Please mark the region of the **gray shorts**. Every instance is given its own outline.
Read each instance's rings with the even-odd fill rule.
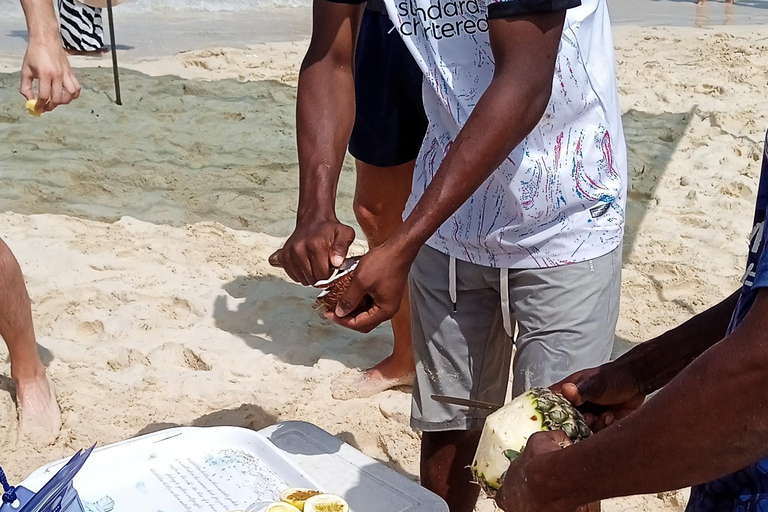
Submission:
[[[533,386],[548,386],[577,371],[607,362],[611,354],[618,315],[621,280],[621,247],[594,260],[558,267],[534,269],[512,269],[508,271],[508,287],[511,316],[517,327],[514,363],[512,363],[513,343],[503,324],[499,270],[456,260],[456,312],[449,290],[450,257],[425,245],[412,266],[409,283],[416,373],[412,407],[412,428],[423,431],[466,430],[481,429],[489,411],[438,403],[430,395],[439,394],[503,404],[506,399],[511,363],[514,371],[512,394],[516,396]]]

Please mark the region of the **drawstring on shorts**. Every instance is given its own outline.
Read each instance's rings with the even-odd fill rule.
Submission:
[[[511,315],[509,297],[509,269],[505,268],[500,268],[500,291],[502,315],[504,330],[511,339],[514,335]],[[456,258],[450,255],[449,266],[449,294],[453,307],[453,312],[457,313],[457,286],[456,263]]]
[[[500,268],[500,288],[501,304],[503,324],[505,330],[510,339],[514,336],[511,319],[509,297],[509,278],[508,280],[509,270],[506,268]]]

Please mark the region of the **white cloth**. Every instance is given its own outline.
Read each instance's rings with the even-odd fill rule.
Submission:
[[[568,10],[557,59],[551,99],[541,122],[494,173],[430,238],[428,245],[455,258],[487,266],[507,268],[552,267],[591,259],[609,253],[621,243],[625,216],[626,176],[626,152],[616,85],[610,21],[605,0],[582,0],[582,5]],[[491,80],[495,66],[489,40],[486,0],[386,0],[387,10],[401,36],[425,74],[424,103],[430,125],[417,160],[412,193],[404,214],[408,216],[435,174],[451,144]]]

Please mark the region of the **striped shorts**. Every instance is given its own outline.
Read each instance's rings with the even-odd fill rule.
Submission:
[[[95,51],[104,48],[104,36],[101,9],[85,5],[76,0],[58,0],[60,19],[60,31],[64,47],[69,50],[83,52]]]

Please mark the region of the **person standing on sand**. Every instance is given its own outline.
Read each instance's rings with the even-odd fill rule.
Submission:
[[[108,51],[104,43],[104,34],[101,8],[89,6],[76,0],[58,0],[60,23],[60,34],[65,50],[72,55],[79,55],[100,54]]]
[[[25,439],[37,444],[52,444],[56,439],[61,426],[60,412],[52,385],[47,377],[45,368],[38,353],[32,318],[30,301],[19,265],[8,246],[0,239],[0,335],[7,345],[11,364],[11,377],[15,385],[19,420],[19,439]]]
[[[686,512],[761,512],[768,506],[768,411],[766,393],[768,386],[768,255],[765,226],[768,210],[768,138],[767,134],[745,272],[740,289],[720,303],[654,339],[640,344],[613,362],[574,374],[553,387],[578,406],[590,404],[597,416],[592,418],[592,429],[603,431],[577,444],[560,449],[567,439],[559,432],[538,433],[531,436],[522,455],[511,464],[496,501],[507,512],[569,512],[598,499],[659,492],[693,486]],[[645,397],[658,391],[647,403]]]
[[[61,426],[61,417],[55,394],[37,350],[30,301],[19,264],[6,244],[0,239],[0,335],[8,347],[11,366],[11,377],[15,385],[19,420],[19,438],[41,444],[49,444],[55,441]],[[36,110],[40,113],[50,111],[79,97],[80,85],[72,72],[58,32],[58,25],[51,0],[21,0],[29,33],[29,40],[21,71],[20,92],[28,100],[37,99]],[[37,96],[33,85],[36,79],[38,83]]]
[[[362,17],[355,61],[354,90],[355,104],[353,126],[349,126],[352,116],[346,111],[346,126],[339,126],[336,141],[311,141],[317,127],[308,113],[317,96],[328,92],[321,84],[334,82],[327,76],[337,72],[329,51],[336,35],[327,25],[315,26],[312,41],[300,74],[298,135],[302,190],[296,228],[278,256],[291,278],[307,286],[328,278],[334,266],[339,266],[355,236],[353,229],[340,223],[334,214],[335,190],[347,140],[350,152],[356,161],[357,178],[353,206],[356,218],[372,248],[382,245],[402,222],[402,216],[411,188],[415,160],[425,134],[427,120],[423,109],[421,91],[423,75],[401,38],[395,33],[382,0],[370,0]],[[392,319],[394,343],[392,355],[359,375],[339,379],[331,385],[335,399],[365,398],[394,387],[413,384],[414,368],[411,338],[410,311],[407,290],[402,296],[402,306]],[[337,153],[332,155],[316,153],[314,145],[318,143],[328,143]],[[327,176],[317,176],[317,165],[328,165]]]
[[[615,78],[611,29],[606,0],[385,0],[390,19],[426,76],[422,94],[429,125],[414,169],[414,180],[404,222],[384,242],[361,258],[351,283],[330,319],[341,325],[366,333],[398,312],[408,282],[416,369],[411,425],[422,433],[421,484],[445,499],[452,512],[472,512],[479,492],[468,471],[488,412],[433,402],[432,393],[503,404],[511,365],[515,396],[531,386],[551,385],[575,371],[606,362],[610,356],[618,313],[626,187],[626,153]],[[300,78],[298,107],[299,151],[302,168],[299,216],[306,215],[306,202],[320,193],[334,198],[345,143],[353,123],[354,99],[352,68],[361,11],[360,0],[314,1],[314,38],[322,38],[323,53],[307,55]],[[294,256],[280,259],[290,276],[302,276],[307,268],[328,269],[328,261]],[[338,265],[352,233],[329,228],[325,247],[338,247]],[[513,317],[517,324],[516,353],[512,364]]]

